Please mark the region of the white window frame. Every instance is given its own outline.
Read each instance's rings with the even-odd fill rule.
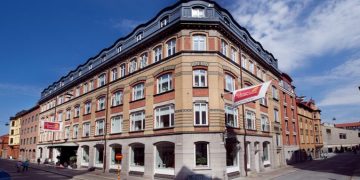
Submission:
[[[137,69],[137,61],[135,57],[134,59],[132,59],[129,63],[129,73],[132,73],[136,71]]]
[[[122,104],[123,96],[123,92],[121,91],[115,91],[117,92],[113,93],[112,98],[112,106],[117,106]]]
[[[77,87],[75,91],[75,97],[81,96],[80,95],[80,87]]]
[[[72,119],[71,118],[71,109],[67,109],[66,112],[66,120]]]
[[[154,63],[160,61],[161,61],[162,57],[162,46],[160,45],[158,46],[153,49],[154,59]]]
[[[268,116],[267,116],[263,114],[261,116],[261,131],[268,132],[270,131],[270,124]]]
[[[104,130],[105,131],[104,125],[105,121],[104,119],[99,119],[101,120],[96,120],[95,125],[95,136],[103,135],[105,134]],[[100,133],[100,131],[102,128],[102,133]]]
[[[221,53],[225,56],[227,56],[228,44],[225,40],[221,40]]]
[[[64,129],[64,139],[69,139],[70,135],[70,126],[66,126]]]
[[[97,111],[100,111],[105,109],[106,108],[105,105],[105,97],[101,97],[97,99]]]
[[[134,161],[134,147],[139,146],[138,144],[133,144],[135,145],[131,145],[129,149],[129,170],[132,171],[140,172],[144,172],[145,168],[145,158],[144,160],[144,164],[143,166],[139,165],[135,165],[133,161]],[[145,145],[143,144],[140,145],[143,147],[144,147],[144,157],[145,155]]]
[[[113,116],[111,119],[111,134],[121,133],[122,132],[123,122],[123,116],[121,115],[116,115],[118,116]],[[119,121],[118,127],[116,127],[116,125],[114,121]]]
[[[132,92],[132,100],[135,101],[141,99],[145,98],[144,97],[145,90],[144,83],[140,83],[136,84],[134,87],[133,85]],[[140,93],[139,96],[137,96],[138,92]]]
[[[168,23],[169,19],[170,18],[166,17],[162,19],[161,18],[160,24],[160,28],[165,27],[169,22]]]
[[[172,84],[173,84],[172,81],[172,74],[170,73],[166,73],[168,74],[164,74],[157,78],[157,94],[158,94],[170,91],[173,89]],[[165,84],[167,84],[168,89],[163,90],[164,83]]]
[[[83,84],[83,92],[84,94],[88,92],[88,83],[84,83],[86,84]]]
[[[140,57],[140,68],[143,68],[147,66],[147,62],[148,58],[147,53],[143,53]]]
[[[94,88],[94,80],[90,80],[89,85],[89,91],[92,91]]]
[[[193,106],[194,110],[194,126],[207,126],[208,124],[209,119],[208,118],[208,103],[206,102],[195,102]],[[196,112],[199,112],[199,123],[196,123]],[[203,121],[203,115],[202,111],[203,112],[205,111],[205,117],[206,122],[204,124]],[[199,108],[196,107],[198,106]]]
[[[167,57],[174,55],[176,52],[176,39],[174,38],[172,39],[168,41],[167,40],[166,46],[167,44]]]
[[[241,66],[245,69],[247,69],[247,59],[245,55],[242,55],[241,58]]]
[[[76,118],[80,116],[80,105],[78,105],[74,107],[74,118]]]
[[[204,142],[200,141],[201,142],[195,142],[194,145],[194,166],[197,168],[206,168],[210,167],[210,157],[209,144],[208,142]],[[196,160],[196,152],[197,152],[196,148],[196,144],[199,144],[202,143],[206,144],[207,150],[207,164],[205,165],[197,165]]]
[[[80,125],[77,124],[73,125],[73,137],[74,139],[78,138],[78,134],[79,126]]]
[[[121,64],[120,67],[120,78],[124,77],[126,74],[126,64]]]
[[[238,126],[238,109],[228,105],[225,105],[225,115],[226,125],[232,127],[237,128]],[[233,118],[234,123],[233,121],[234,126],[230,124],[229,123],[228,115],[233,115],[234,119]]]
[[[254,111],[246,110],[245,109],[246,121],[246,129],[255,130],[256,130],[256,113]],[[252,120],[251,121],[251,127],[249,126],[248,119]]]
[[[155,127],[156,129],[167,128],[174,127],[174,105],[172,104],[170,105],[162,106],[155,109],[154,111],[155,119],[154,118]],[[162,124],[161,117],[163,116],[169,116],[169,125],[168,127],[164,127],[163,122]]]
[[[278,100],[279,96],[278,98],[279,94],[278,96],[278,91],[276,87],[274,86],[272,86],[272,93],[273,99],[274,99]]]
[[[205,18],[205,10],[204,8],[196,7],[194,8],[192,8],[191,15],[191,17],[196,18]]]
[[[192,36],[193,40],[193,50],[196,51],[205,51],[206,49],[206,37],[205,35],[197,34],[198,35],[194,35]]]
[[[237,50],[233,47],[231,47],[231,60],[234,62],[238,61],[237,60]]]
[[[268,154],[267,159],[266,161],[265,158],[265,149],[263,146],[263,157],[264,157],[263,161],[263,165],[270,165],[270,148],[269,150],[270,146],[269,148],[270,144],[268,143],[263,143],[263,145],[266,144],[267,156]]]
[[[254,62],[253,61],[249,61],[249,71],[253,74],[254,74],[255,66],[254,67]]]
[[[87,166],[89,165],[90,157],[90,148],[89,146],[82,146],[81,153],[82,151],[81,161],[81,165],[83,166]],[[87,160],[88,161],[84,160],[85,151],[85,147],[87,147],[88,152],[87,155]]]
[[[111,71],[112,75],[112,77],[111,81],[115,81],[118,77],[118,73],[117,68],[113,68]]]
[[[228,74],[225,74],[225,90],[230,91],[228,92],[233,92],[235,89],[235,78],[232,76]]]
[[[145,111],[136,111],[138,112],[134,112],[130,114],[130,123],[131,123],[130,127],[130,131],[143,131],[145,128]],[[141,128],[139,129],[135,129],[135,122],[138,122],[136,121],[141,121]]]
[[[207,87],[207,70],[203,69],[197,69],[193,70],[193,87]],[[204,78],[204,82],[201,81],[202,77]],[[196,77],[197,77],[199,82],[196,82]]]
[[[274,109],[274,120],[275,122],[279,122],[279,110],[275,108]]]
[[[85,103],[85,115],[92,113],[91,112],[91,101],[89,101]]]
[[[83,128],[82,127],[83,131],[83,137],[90,137],[91,134],[90,129],[90,122],[86,122],[82,124]],[[85,135],[88,133],[88,136]]]

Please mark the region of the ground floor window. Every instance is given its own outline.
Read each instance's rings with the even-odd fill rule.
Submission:
[[[104,163],[103,162],[103,160],[104,146],[103,145],[96,145],[95,148],[95,165],[100,164]]]
[[[160,143],[155,146],[156,147],[156,151],[155,168],[157,173],[163,174],[167,174],[174,175],[175,159],[175,147],[173,143],[167,142],[169,143]]]
[[[247,169],[250,170],[250,167],[251,163],[250,165],[251,158],[250,160],[251,156],[250,147],[250,142],[247,142],[246,145],[246,152],[247,150],[246,154],[247,152],[246,161]]]
[[[145,152],[145,148],[144,144],[134,144],[129,147],[131,148],[130,155],[130,170],[139,171],[143,172],[144,170]]]
[[[226,157],[227,173],[238,171],[239,171],[238,153],[238,142],[235,140],[237,139],[227,139],[226,142],[226,147],[225,145],[226,151]]]
[[[269,155],[270,154],[269,151],[269,144],[268,142],[264,142],[263,145],[263,161],[264,165],[268,165],[270,164],[270,160]]]
[[[118,154],[122,154],[122,150],[121,145],[117,144],[113,144],[115,145],[111,145],[111,165],[117,165],[121,164],[121,161],[117,161],[115,157],[117,153]]]
[[[85,164],[89,163],[89,146],[83,146],[82,149],[82,159],[81,163]]]
[[[195,145],[195,165],[200,167],[204,166],[208,167],[209,165],[209,154],[208,143],[206,142],[196,142]]]

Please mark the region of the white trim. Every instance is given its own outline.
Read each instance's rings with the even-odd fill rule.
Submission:
[[[194,166],[197,169],[201,169],[206,168],[206,169],[210,168],[210,155],[209,146],[209,142],[203,141],[196,141],[198,142],[194,142]],[[197,166],[196,163],[196,144],[198,143],[206,143],[207,147],[207,165],[205,166]]]

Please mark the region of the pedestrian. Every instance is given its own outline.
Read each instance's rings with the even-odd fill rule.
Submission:
[[[40,159],[39,157],[37,160],[38,165],[40,165],[41,160]]]
[[[22,165],[22,162],[20,161],[19,160],[16,164],[17,170],[17,172],[21,172],[20,171]]]
[[[23,167],[23,172],[26,171],[28,171],[29,163],[29,161],[27,160],[25,161],[24,161],[22,165]]]

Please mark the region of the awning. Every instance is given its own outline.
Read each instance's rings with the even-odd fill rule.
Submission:
[[[49,148],[52,147],[50,148],[65,147],[75,147],[79,146],[79,144],[71,142],[66,142],[68,143],[54,144],[46,146]]]

